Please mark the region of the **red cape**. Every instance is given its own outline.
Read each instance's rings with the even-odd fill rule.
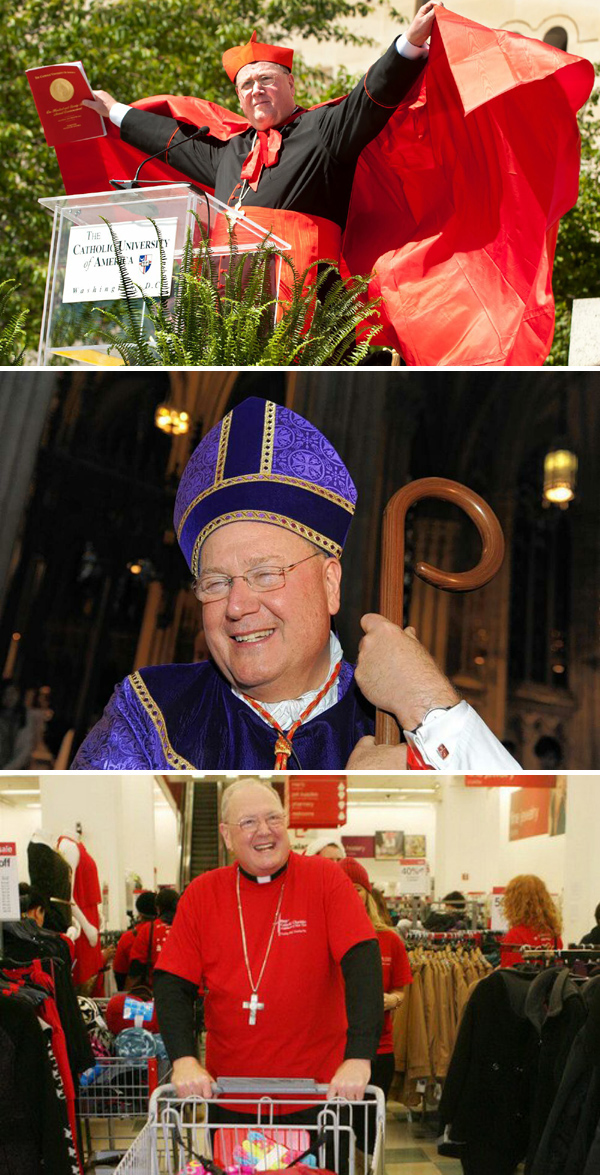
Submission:
[[[400,349],[408,365],[541,365],[552,344],[554,321],[551,269],[559,218],[578,200],[579,142],[576,112],[588,98],[595,80],[592,63],[515,33],[492,30],[439,7],[419,93],[413,92],[359,158],[342,247],[342,269],[351,273],[373,273],[369,294],[384,296],[387,321],[381,340]],[[131,177],[144,155],[123,142],[111,124],[106,137],[77,144],[77,148],[56,148],[67,193],[106,190],[110,178]],[[199,98],[162,96],[134,104],[199,125],[210,124],[212,134],[224,140],[248,127],[245,119]],[[145,168],[145,178],[187,178],[168,165],[154,161]]]

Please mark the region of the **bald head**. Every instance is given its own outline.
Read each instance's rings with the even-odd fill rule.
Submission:
[[[221,818],[223,822],[228,822],[231,818],[232,805],[235,806],[236,796],[241,798],[238,802],[244,802],[244,796],[251,798],[257,788],[268,794],[274,806],[274,811],[278,808],[283,810],[278,792],[269,784],[254,778],[246,778],[237,781],[227,786],[224,791],[221,808]],[[234,815],[233,819],[240,819]]]

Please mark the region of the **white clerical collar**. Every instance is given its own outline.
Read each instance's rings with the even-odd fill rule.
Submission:
[[[238,864],[239,873],[248,880],[259,885],[269,883],[275,880],[285,872],[288,866],[288,861],[271,875],[253,875],[246,871],[242,866]]]
[[[283,700],[275,703],[261,702],[261,706],[267,711],[278,725],[284,730],[288,730],[298,719],[309,704],[314,700],[322,686],[328,679],[336,665],[343,658],[343,651],[336,634],[332,631],[330,635],[330,660],[329,667],[322,683],[314,690],[307,691],[296,698]],[[338,701],[339,679],[321,700],[310,715],[310,720],[331,708]],[[235,687],[231,686],[232,692],[252,709],[249,703]]]

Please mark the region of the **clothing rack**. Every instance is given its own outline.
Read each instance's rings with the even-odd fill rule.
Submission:
[[[524,960],[544,959],[549,961],[562,960],[566,962],[589,961],[600,964],[600,947],[593,947],[583,946],[567,948],[537,947],[525,945],[520,946],[511,944],[511,950],[518,951],[522,956]]]
[[[500,942],[504,936],[504,932],[488,930],[465,931],[461,930],[453,931],[430,931],[415,929],[407,932],[405,939],[407,945],[455,943],[465,942],[480,946],[487,942]]]
[[[430,901],[420,896],[413,896],[410,900],[405,897],[387,899],[389,905],[400,918],[410,918],[414,929],[418,929],[420,922],[430,914],[437,911],[447,911],[448,904],[441,900]],[[464,908],[455,912],[473,931],[477,930],[484,914],[484,901],[480,899],[465,899]]]

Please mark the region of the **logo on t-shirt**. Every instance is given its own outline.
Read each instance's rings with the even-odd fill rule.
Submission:
[[[279,936],[287,936],[295,934],[307,934],[307,924],[306,920],[293,920],[280,917],[278,920],[277,930]]]

